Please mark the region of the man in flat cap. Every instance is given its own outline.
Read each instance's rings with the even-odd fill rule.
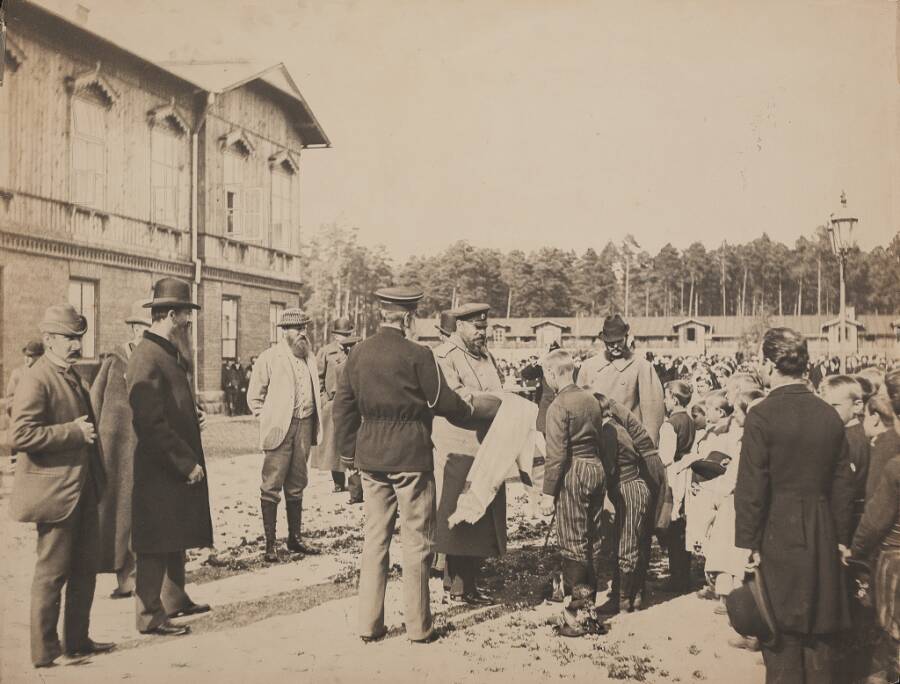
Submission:
[[[605,346],[605,351],[585,361],[578,374],[576,383],[582,387],[587,387],[623,405],[639,419],[653,440],[654,444],[658,444],[660,429],[665,416],[662,386],[652,364],[645,359],[635,356],[628,342],[629,326],[618,313],[605,318],[600,337]]]
[[[408,638],[416,643],[434,640],[428,582],[433,552],[435,523],[435,492],[433,450],[430,434],[434,415],[463,420],[471,418],[474,409],[449,387],[431,351],[409,339],[415,335],[415,310],[424,293],[414,288],[385,288],[375,293],[380,303],[381,327],[376,334],[359,343],[347,360],[334,400],[334,417],[337,447],[346,466],[359,468],[362,477],[365,525],[359,587],[359,635],[367,642],[385,636],[384,600],[389,564],[389,550],[399,507],[403,556],[404,619]]]
[[[97,506],[106,485],[87,385],[72,368],[81,353],[81,339],[87,330],[87,320],[70,305],[57,305],[47,309],[40,324],[45,352],[22,377],[13,402],[11,433],[13,449],[24,452],[18,460],[9,511],[15,521],[37,523],[37,559],[31,592],[31,656],[34,667],[49,667],[62,655],[70,662],[83,661],[86,655],[111,650],[114,644],[94,642],[89,635],[89,618],[94,594],[99,540]],[[65,654],[57,633],[62,589],[65,584],[66,590],[63,636]]]
[[[91,387],[91,399],[101,443],[104,468],[107,478],[107,486],[99,505],[100,537],[100,572],[114,572],[117,577],[117,586],[110,596],[115,599],[133,596],[135,572],[135,557],[131,549],[133,466],[137,439],[134,430],[125,377],[128,361],[134,349],[143,339],[143,333],[152,325],[146,299],[134,302],[124,322],[130,328],[131,338],[128,342],[117,346],[105,357]]]
[[[188,376],[188,365],[175,343],[184,339],[198,305],[192,303],[190,283],[174,278],[163,278],[155,283],[151,300],[142,306],[150,310],[151,325],[132,352],[126,370],[127,390],[137,442],[134,454],[132,512],[132,547],[136,555],[136,579],[137,629],[142,633],[161,635],[184,635],[190,627],[172,623],[169,618],[209,611],[209,605],[194,603],[185,592],[185,550],[191,548],[212,547],[213,540],[205,460],[202,447],[200,417]]]
[[[445,587],[450,600],[484,605],[492,601],[475,586],[482,560],[488,557],[503,555],[506,549],[506,508],[505,485],[501,485],[493,501],[489,504],[483,517],[474,524],[461,523],[450,529],[447,518],[456,510],[458,498],[462,493],[480,441],[477,434],[469,430],[467,435],[457,433],[452,452],[441,454],[443,463],[438,464],[439,490],[437,541],[437,552],[446,554]],[[486,335],[489,305],[482,303],[467,303],[450,312],[456,320],[456,329],[447,342],[435,351],[435,355],[447,380],[448,386],[469,401],[478,394],[501,391],[503,382],[495,360],[487,349]],[[462,432],[462,428],[442,425],[443,430]]]
[[[323,431],[318,444],[311,452],[311,465],[317,469],[330,471],[336,493],[345,491],[346,483],[346,475],[339,455],[334,448],[332,406],[337,384],[338,371],[345,363],[349,350],[358,339],[353,336],[354,326],[350,318],[337,318],[330,326],[332,341],[322,347],[316,355],[319,387],[323,403],[322,417]]]
[[[265,562],[279,562],[276,547],[276,528],[277,510],[283,488],[288,526],[287,549],[302,554],[318,554],[320,549],[302,541],[302,496],[308,480],[308,461],[311,447],[319,442],[322,431],[322,412],[317,366],[306,331],[310,318],[300,308],[290,308],[283,312],[277,325],[284,330],[283,340],[261,353],[253,367],[248,390],[248,404],[254,416],[259,419],[260,447],[264,453],[261,489],[261,509],[266,545],[264,556]]]

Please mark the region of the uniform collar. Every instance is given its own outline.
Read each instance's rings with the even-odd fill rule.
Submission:
[[[456,333],[455,333],[447,340],[453,345],[458,348],[471,358],[479,360],[485,360],[489,358],[487,351],[483,357],[476,355],[469,351],[466,345]]]

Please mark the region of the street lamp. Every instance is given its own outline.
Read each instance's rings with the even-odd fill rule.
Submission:
[[[848,213],[846,193],[842,191],[841,196],[841,208],[835,213],[831,213],[828,231],[831,239],[833,250],[839,259],[840,287],[840,306],[838,340],[838,345],[840,357],[840,370],[842,374],[846,372],[845,342],[846,338],[846,305],[845,274],[846,260],[852,244],[852,232],[859,219]]]

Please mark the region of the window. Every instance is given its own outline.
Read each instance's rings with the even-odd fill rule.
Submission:
[[[151,131],[151,220],[156,223],[172,226],[177,226],[177,192],[179,171],[178,164],[178,149],[180,141],[174,131],[169,127],[161,123],[154,126]]]
[[[692,342],[696,341],[696,328],[692,327],[688,327],[686,330],[686,337],[687,341]]]
[[[277,165],[272,172],[272,220],[271,247],[289,252],[292,248],[293,226],[292,185],[292,174],[286,171],[283,165]]]
[[[94,281],[71,279],[69,283],[68,298],[70,304],[87,319],[87,332],[82,338],[82,357],[88,359],[95,358],[96,334],[96,310],[95,305],[96,285]]]
[[[73,116],[72,129],[73,203],[99,208],[103,206],[106,180],[106,108],[98,102],[80,96],[72,98],[72,112]]]
[[[276,325],[285,309],[285,304],[272,302],[274,303],[270,303],[269,312],[270,344],[271,345],[277,344],[283,337],[283,330]]]
[[[223,297],[222,302],[222,359],[235,360],[237,357],[238,315],[238,299],[233,297]]]
[[[247,157],[233,146],[224,152],[225,235],[250,240],[259,239],[261,222],[261,188],[245,188],[244,178]]]
[[[493,342],[499,344],[505,343],[505,339],[506,329],[500,326],[498,326],[493,329]]]

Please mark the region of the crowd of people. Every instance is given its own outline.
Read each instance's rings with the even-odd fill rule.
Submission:
[[[331,473],[336,492],[350,488],[351,502],[364,505],[364,543],[360,560],[359,635],[366,643],[382,639],[390,547],[399,520],[403,556],[404,618],[408,639],[419,644],[436,640],[427,579],[436,571],[443,576],[445,602],[483,606],[495,601],[482,585],[482,560],[506,552],[506,498],[502,479],[483,503],[483,514],[468,523],[454,519],[462,498],[490,468],[482,449],[494,433],[533,432],[535,457],[523,479],[556,531],[561,581],[549,584],[548,599],[564,602],[557,630],[569,638],[603,630],[607,617],[648,607],[648,569],[654,536],[669,557],[668,591],[710,599],[737,631],[732,646],[762,651],[769,682],[860,681],[876,670],[885,682],[896,675],[900,633],[900,373],[885,358],[853,358],[844,374],[828,359],[810,360],[804,338],[788,328],[769,329],[755,355],[658,357],[635,353],[629,325],[618,313],[607,317],[599,334],[602,349],[590,358],[557,347],[516,365],[495,358],[487,346],[488,304],[468,303],[443,313],[438,327],[443,341],[433,350],[415,342],[416,308],[424,293],[414,288],[379,289],[380,331],[361,341],[347,319],[330,325],[331,342],[314,354],[307,332],[310,319],[301,309],[285,309],[278,322],[284,337],[245,368],[222,366],[228,413],[248,411],[258,419],[261,468],[260,504],[267,563],[283,560],[276,533],[278,508],[284,496],[288,551],[301,556],[321,551],[303,538],[302,512],[309,465]],[[152,300],[136,303],[127,320],[132,340],[109,353],[90,388],[73,369],[88,322],[68,304],[48,308],[40,326],[42,340],[26,346],[27,368],[13,375],[10,436],[18,458],[10,511],[16,521],[37,523],[38,551],[32,593],[32,657],[35,667],[82,660],[115,647],[87,634],[97,572],[117,573],[116,599],[135,595],[140,633],[182,636],[190,628],[172,619],[211,610],[185,592],[185,549],[212,546],[212,524],[202,440],[205,416],[196,405],[180,345],[195,309],[187,282],[165,277],[154,285]],[[532,386],[537,407],[510,396],[510,385]],[[66,591],[63,642],[57,635],[61,592]]]

